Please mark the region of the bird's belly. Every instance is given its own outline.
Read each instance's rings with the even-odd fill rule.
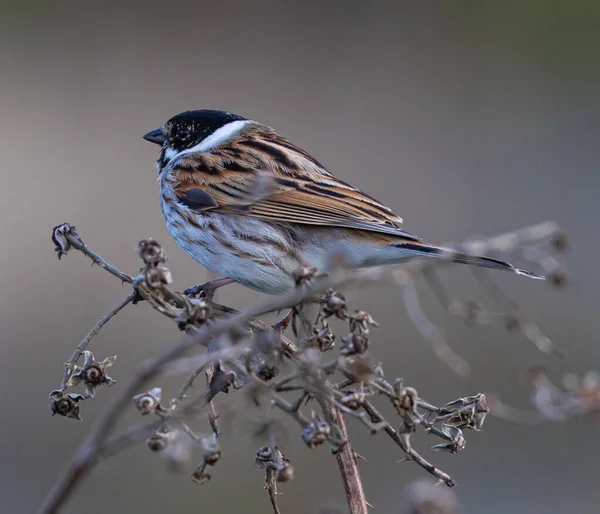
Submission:
[[[284,234],[279,234],[271,225],[261,221],[240,216],[211,213],[200,214],[169,207],[163,204],[163,211],[168,229],[175,241],[188,255],[211,271],[222,277],[229,277],[250,288],[269,294],[277,294],[290,289],[294,286],[292,274],[300,265],[290,248]]]

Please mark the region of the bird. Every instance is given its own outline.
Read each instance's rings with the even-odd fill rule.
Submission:
[[[308,267],[326,274],[335,264],[355,268],[399,263],[419,257],[447,258],[457,263],[508,271],[531,278],[543,277],[494,258],[457,252],[428,242],[402,229],[403,220],[388,207],[371,196],[335,176],[310,154],[266,125],[226,111],[204,109],[187,111],[175,115],[160,126],[144,135],[143,139],[162,147],[156,162],[162,211],[168,230],[178,246],[196,261],[228,283],[233,282],[267,294],[279,294],[296,287],[296,271]]]

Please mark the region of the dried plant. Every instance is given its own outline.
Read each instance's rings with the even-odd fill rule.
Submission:
[[[88,346],[103,326],[128,305],[145,301],[157,311],[173,320],[186,336],[159,355],[143,362],[124,387],[118,387],[116,398],[84,440],[71,463],[50,494],[40,512],[57,513],[97,463],[131,445],[145,441],[150,450],[161,454],[172,469],[190,469],[192,480],[199,485],[209,481],[223,453],[219,443],[219,417],[213,399],[221,393],[241,394],[250,409],[258,409],[261,415],[260,434],[266,443],[254,455],[256,467],[265,471],[265,483],[274,513],[279,513],[277,486],[294,478],[293,462],[283,453],[278,427],[283,416],[298,424],[298,437],[311,449],[328,444],[339,465],[351,514],[364,514],[368,506],[357,466],[360,456],[351,448],[345,421],[353,419],[371,433],[385,432],[404,455],[404,460],[416,463],[440,482],[453,487],[454,479],[423,457],[412,444],[412,435],[420,430],[439,439],[431,449],[455,454],[465,449],[467,431],[480,431],[492,403],[481,393],[467,395],[437,407],[421,397],[416,388],[395,377],[398,370],[389,370],[376,360],[376,322],[370,313],[350,308],[341,290],[354,285],[382,282],[399,286],[408,316],[439,357],[460,375],[468,373],[468,363],[453,351],[421,307],[413,280],[422,276],[448,312],[462,317],[467,324],[497,324],[510,331],[521,331],[540,351],[552,355],[560,354],[547,336],[520,312],[485,271],[472,270],[501,310],[496,313],[473,302],[460,303],[449,294],[436,272],[450,260],[417,259],[404,265],[352,270],[340,269],[325,277],[305,267],[296,273],[297,289],[263,305],[240,312],[214,301],[215,290],[231,281],[224,278],[180,293],[171,289],[171,276],[162,247],[154,240],[141,240],[136,249],[143,264],[135,277],[121,272],[84,244],[72,225],[65,223],[54,228],[52,236],[59,259],[74,248],[122,281],[132,285],[132,292],[101,319],[75,349],[65,365],[62,382],[50,395],[51,413],[78,420],[100,387],[114,385],[106,370],[115,364],[116,356],[97,361]],[[554,255],[566,247],[564,235],[555,224],[547,222],[488,239],[468,242],[455,250],[469,253],[520,252],[523,258],[541,267],[555,286],[565,285],[566,274]],[[590,378],[570,381],[567,391],[543,395],[563,417],[597,410],[600,405],[599,382]],[[116,435],[112,432],[123,413],[132,407],[152,421]],[[174,397],[166,396],[158,383],[161,376],[186,373],[187,377]],[[260,315],[291,309],[278,323],[270,325],[258,319]],[[537,390],[550,387],[539,369],[530,375]],[[330,325],[331,319],[342,320],[345,332],[336,334]],[[194,393],[192,387],[202,374],[206,385],[202,393]],[[397,417],[386,419],[380,409],[388,404]],[[208,431],[198,431],[199,418],[206,418]],[[85,388],[83,394],[74,392],[75,387]],[[495,398],[492,405],[503,407]]]

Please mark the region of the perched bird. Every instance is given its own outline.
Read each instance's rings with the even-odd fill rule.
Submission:
[[[325,272],[331,267],[333,256],[349,268],[397,263],[419,256],[448,257],[450,251],[424,241],[401,229],[402,219],[384,204],[333,175],[313,157],[267,126],[228,112],[213,110],[197,110],[180,113],[145,135],[144,139],[162,146],[157,162],[162,210],[167,226],[176,243],[195,260],[218,275],[265,293],[276,294],[294,287],[294,272],[304,265]],[[451,260],[461,263],[509,271],[534,278],[543,278],[505,262],[487,257],[456,254]]]

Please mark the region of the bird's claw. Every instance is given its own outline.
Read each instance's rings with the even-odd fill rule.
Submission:
[[[200,284],[194,286],[190,288],[185,289],[183,293],[188,296],[193,298],[200,299],[204,299],[210,302],[213,300],[216,290],[223,286],[234,282],[234,280],[229,278],[222,278],[213,280]]]

